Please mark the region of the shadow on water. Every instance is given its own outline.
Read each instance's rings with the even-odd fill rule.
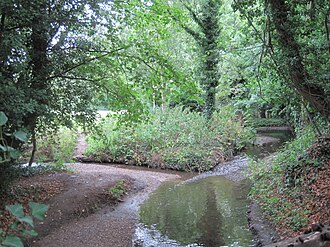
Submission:
[[[143,203],[140,208],[140,222],[137,227],[133,241],[133,246],[142,246],[146,247],[157,246],[206,246],[210,247],[229,246],[248,246],[253,245],[253,237],[248,228],[247,213],[250,202],[248,198],[248,194],[250,189],[250,183],[244,177],[240,179],[229,179],[230,175],[237,176],[246,165],[249,159],[244,155],[234,157],[233,160],[215,167],[213,171],[201,174],[185,181],[177,181],[164,184]],[[277,131],[265,133],[259,136],[257,145],[249,147],[246,152],[249,157],[258,158],[262,158],[273,152],[281,146],[283,142],[288,140],[292,137],[288,131]]]
[[[248,246],[252,240],[252,236],[248,229],[246,213],[248,209],[249,203],[247,195],[249,191],[249,184],[245,181],[238,183],[221,176],[213,176],[190,183],[184,183],[179,186],[171,183],[162,186],[140,207],[140,223],[136,231],[135,242],[140,242],[135,246],[222,246],[226,245],[241,246]]]
[[[250,145],[246,148],[245,153],[248,157],[255,159],[258,159],[266,157],[271,154],[275,152],[282,146],[283,146],[283,143],[288,141],[292,139],[293,137],[292,133],[290,130],[286,129],[283,130],[279,129],[280,130],[276,130],[259,132],[255,145]]]

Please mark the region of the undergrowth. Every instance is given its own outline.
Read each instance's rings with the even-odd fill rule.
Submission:
[[[251,118],[248,123],[254,127],[270,127],[279,126],[283,126],[287,124],[284,119],[276,118]]]
[[[78,138],[78,134],[77,131],[64,127],[60,127],[58,130],[54,131],[45,132],[44,134],[37,134],[37,150],[35,156],[35,162],[38,163],[52,162],[56,162],[57,164],[67,162],[73,162],[73,156]],[[30,144],[27,148],[23,154],[24,159],[28,160],[31,154],[31,150],[32,146]]]
[[[118,182],[112,187],[108,189],[107,188],[107,193],[109,193],[113,199],[118,200],[116,201],[121,200],[121,198],[125,195],[127,188],[127,182],[125,180],[121,180]]]
[[[226,107],[215,113],[210,122],[200,113],[190,111],[181,107],[176,107],[163,110],[159,109],[155,111],[148,122],[143,122],[133,126],[121,125],[118,126],[115,116],[103,120],[99,125],[99,131],[89,136],[87,154],[100,161],[109,161],[135,165],[145,165],[151,167],[169,168],[170,169],[190,171],[203,171],[208,170],[217,164],[233,156],[236,151],[242,148],[253,139],[254,135],[251,130],[243,127],[241,123],[237,121],[232,107]]]
[[[251,193],[252,198],[257,201],[268,218],[275,223],[279,232],[288,236],[292,236],[304,230],[309,224],[319,222],[311,222],[311,218],[321,210],[327,207],[326,200],[322,201],[325,197],[319,193],[319,176],[329,162],[330,158],[330,144],[329,137],[316,139],[315,135],[310,128],[306,128],[304,132],[297,136],[295,140],[286,144],[284,148],[279,151],[271,161],[252,161],[249,165],[249,174],[254,184]],[[326,213],[318,218],[319,221],[325,221]]]

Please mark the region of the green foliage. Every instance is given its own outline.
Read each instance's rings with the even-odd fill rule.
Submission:
[[[241,0],[232,2],[234,9],[239,10],[243,20],[247,23],[246,29],[241,31],[249,38],[241,39],[251,45],[252,50],[242,52],[244,58],[248,54],[256,60],[241,74],[246,79],[251,79],[246,75],[251,75],[254,87],[248,87],[252,94],[257,95],[265,103],[270,103],[272,112],[298,126],[301,118],[300,114],[303,108],[303,101],[309,102],[312,108],[310,112],[318,111],[324,118],[328,118],[329,100],[328,74],[329,63],[328,41],[329,37],[323,33],[325,18],[327,20],[329,1],[318,0],[310,2],[302,1],[257,1]],[[282,29],[283,25],[287,27]]]
[[[288,143],[277,153],[273,159],[262,161],[250,161],[249,168],[250,177],[254,183],[251,191],[251,195],[261,206],[264,211],[277,225],[284,225],[294,231],[296,231],[306,226],[309,210],[302,200],[307,196],[302,186],[300,186],[302,181],[302,176],[292,176],[292,170],[296,170],[298,167],[306,169],[312,164],[305,163],[303,156],[315,140],[315,135],[311,128],[307,128],[302,132],[300,133],[296,139]],[[317,163],[314,159],[313,165]],[[307,177],[307,182],[309,179],[309,174]],[[307,199],[313,200],[311,197]]]
[[[22,154],[18,149],[11,146],[13,144],[13,140],[17,139],[20,145],[27,140],[27,133],[22,130],[17,130],[13,133],[5,131],[9,123],[8,118],[4,112],[0,111],[0,195],[5,192],[7,188],[12,181],[17,175],[16,169],[12,166],[16,161],[16,159]],[[11,144],[7,142],[11,140]]]
[[[1,111],[0,114],[0,126],[2,126],[6,124],[8,120],[8,119],[4,112]]]
[[[36,162],[42,163],[51,161],[59,163],[68,162],[73,162],[73,156],[76,146],[78,138],[78,134],[76,130],[70,129],[66,127],[59,127],[56,131],[44,132],[37,135],[37,143]]]
[[[6,128],[8,124],[8,119],[5,113],[1,111],[0,112],[0,164],[4,163],[9,162],[13,159],[14,160],[18,158],[20,154],[20,151],[12,146],[12,143],[8,143],[9,139],[13,141],[15,139],[22,143],[27,141],[27,134],[26,132],[22,130],[18,130],[13,133],[7,132],[6,133]]]
[[[44,220],[45,213],[48,211],[49,206],[47,205],[31,202],[30,201],[29,205],[31,212],[32,216],[38,219],[39,220]]]
[[[118,182],[114,186],[108,189],[107,192],[111,194],[110,195],[114,198],[112,199],[119,200],[123,197],[123,196],[125,193],[126,189],[126,185],[124,180],[122,180]]]
[[[38,235],[34,228],[34,223],[33,218],[40,220],[44,220],[45,215],[49,207],[50,206],[42,204],[31,202],[29,202],[29,206],[30,214],[25,214],[22,204],[9,205],[5,206],[6,210],[10,212],[15,218],[15,222],[12,224],[7,232],[0,232],[0,246],[3,247],[9,246],[16,247],[23,247],[24,245],[22,239],[29,237],[34,237]]]
[[[285,120],[278,118],[253,118],[249,120],[249,125],[253,126],[254,127],[269,127],[278,126],[282,126],[286,125],[286,124]]]
[[[235,120],[235,115],[232,107],[227,107],[214,114],[212,121],[208,122],[206,118],[199,113],[190,111],[181,107],[176,107],[163,110],[158,109],[153,114],[149,122],[145,122],[132,126],[128,126],[124,125],[118,126],[115,117],[113,117],[103,120],[100,124],[101,131],[95,133],[88,138],[89,147],[87,153],[100,160],[106,160],[123,163],[148,166],[190,171],[203,171],[208,170],[217,164],[231,157],[236,151],[240,149],[254,137],[248,129],[243,128],[240,122]]]
[[[5,111],[10,120],[9,128],[13,130],[24,127],[30,131],[34,130],[37,124],[43,123],[49,125],[62,123],[68,126],[74,117],[77,121],[92,120],[93,114],[91,104],[94,100],[90,92],[95,89],[94,83],[85,83],[88,81],[85,75],[78,75],[77,68],[93,60],[93,55],[100,47],[91,38],[95,33],[95,27],[101,24],[95,21],[100,15],[99,10],[103,1],[83,1],[73,5],[72,1],[54,2],[43,0],[35,4],[25,1],[0,1],[0,13],[2,20],[0,29],[3,30],[0,40],[1,51],[0,56],[0,77],[1,81],[0,100],[0,110]]]

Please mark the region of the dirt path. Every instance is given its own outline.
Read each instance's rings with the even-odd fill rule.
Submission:
[[[137,215],[138,205],[146,199],[150,193],[156,189],[160,184],[168,180],[181,178],[175,174],[169,174],[151,171],[126,169],[110,166],[91,164],[73,164],[69,166],[77,172],[70,174],[56,174],[40,178],[42,180],[61,181],[64,185],[64,189],[49,201],[50,208],[47,218],[43,223],[39,223],[36,228],[39,233],[39,238],[29,242],[29,246],[48,247],[57,246],[66,247],[85,246],[83,247],[109,246],[124,247],[132,245],[131,241],[134,230],[134,226],[137,221]],[[121,180],[125,180],[129,182],[131,190],[124,200],[115,207],[107,205],[105,201],[100,199],[104,193],[105,189],[111,187]]]
[[[88,145],[86,141],[86,137],[85,134],[81,133],[79,133],[79,137],[78,138],[77,143],[74,154],[74,158],[78,159],[83,156],[86,149]]]
[[[146,169],[135,169],[130,167],[124,168],[113,165],[102,165],[94,164],[79,163],[68,166],[76,172],[69,174],[53,174],[36,178],[30,178],[42,182],[50,182],[63,185],[61,192],[57,194],[47,203],[50,207],[46,220],[35,227],[39,234],[38,238],[29,241],[28,246],[37,247],[78,247],[82,246],[87,247],[108,246],[121,247],[132,246],[132,239],[138,218],[138,210],[139,206],[161,183],[175,179],[180,179],[180,173],[168,173],[153,171]],[[104,192],[108,189],[114,186],[117,182],[123,180],[127,181],[131,190],[121,203],[115,206],[104,197]],[[84,135],[80,135],[77,145],[75,153],[76,158],[82,157],[87,146]],[[231,162],[228,173],[231,174],[237,179],[237,172],[235,172],[239,167]]]

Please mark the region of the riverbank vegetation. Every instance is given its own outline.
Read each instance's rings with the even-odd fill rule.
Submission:
[[[218,164],[231,158],[246,145],[253,142],[254,138],[254,133],[251,128],[245,127],[235,113],[233,107],[227,106],[214,113],[210,121],[202,114],[198,112],[193,112],[188,109],[184,109],[180,107],[153,110],[149,120],[132,125],[128,125],[122,124],[118,126],[116,116],[113,115],[101,121],[96,132],[88,137],[88,141],[89,145],[87,153],[92,159],[105,162],[114,162],[135,165],[144,165],[150,167],[188,171],[198,171],[200,172],[209,170]]]
[[[38,147],[35,153],[34,162],[38,163],[57,162],[58,164],[63,163],[69,162],[73,162],[74,160],[73,156],[76,148],[76,144],[78,139],[78,129],[74,128],[70,129],[62,126],[55,130],[47,130],[47,132],[37,133],[36,138],[36,142],[38,143]],[[29,161],[31,155],[32,147],[31,145],[26,145],[22,155],[21,162],[25,161]]]
[[[26,147],[32,148],[30,161],[54,159],[59,162],[69,161],[77,135],[75,131],[65,130],[64,136],[55,131],[53,135],[48,135],[48,130],[78,127],[89,133],[89,154],[97,159],[125,163],[192,171],[202,171],[212,168],[215,164],[228,159],[250,142],[254,134],[252,127],[288,124],[298,139],[280,152],[272,165],[260,170],[254,194],[266,210],[274,205],[282,209],[269,213],[273,219],[283,219],[286,211],[300,195],[301,185],[314,181],[314,172],[326,167],[328,156],[321,160],[305,155],[308,145],[327,146],[322,140],[329,134],[330,98],[329,74],[330,34],[329,0],[297,1],[274,0],[264,1],[238,0],[198,0],[194,1],[178,0],[126,1],[84,0],[77,2],[71,0],[55,1],[44,0],[30,1],[2,0],[0,7],[0,191],[8,190],[8,185],[13,179],[11,170],[16,167]],[[294,208],[290,212],[292,230],[298,230],[309,221],[305,219],[311,209]],[[275,186],[292,203],[284,206],[278,202],[279,197],[267,187],[273,175]],[[101,108],[114,112],[113,116],[98,122],[96,111]],[[315,138],[308,132],[300,133],[310,125],[315,132]],[[263,185],[267,193],[263,196]],[[49,152],[44,158],[40,155]]]
[[[299,132],[293,141],[289,142],[270,159],[262,161],[253,161],[249,166],[250,177],[253,182],[253,187],[251,193],[251,197],[258,202],[265,213],[266,217],[271,220],[279,233],[284,237],[291,237],[308,230],[307,227],[321,222],[325,224],[329,223],[330,215],[329,207],[330,195],[329,191],[330,159],[330,136],[317,137],[311,127],[306,127],[303,131]]]

